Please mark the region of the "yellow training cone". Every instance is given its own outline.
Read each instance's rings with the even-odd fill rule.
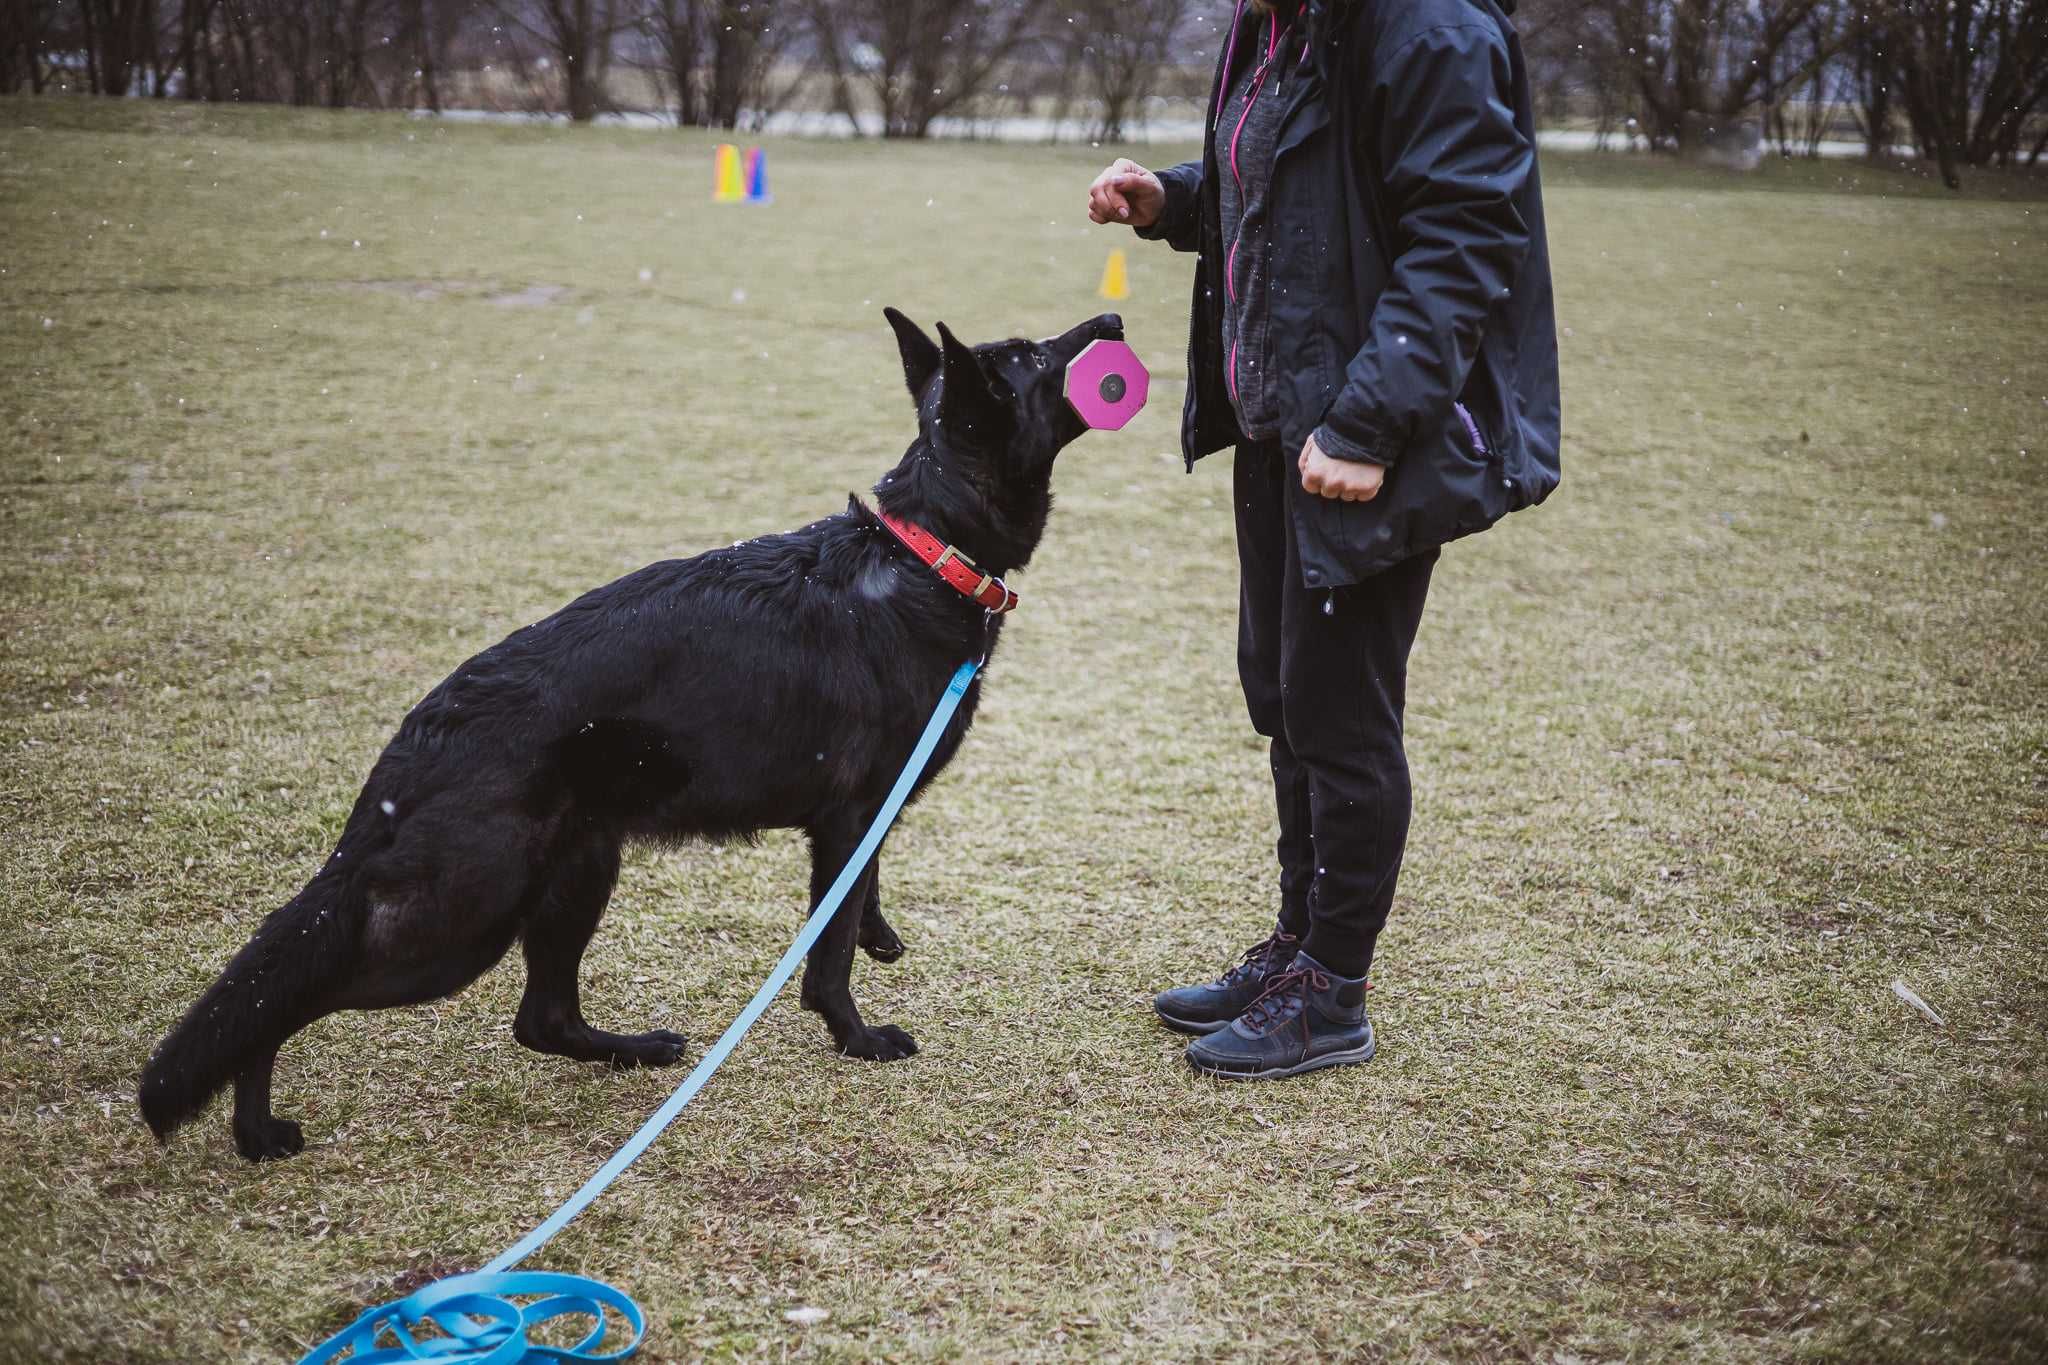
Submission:
[[[1126,253],[1121,248],[1112,251],[1107,262],[1099,289],[1100,296],[1106,300],[1119,301],[1129,298],[1129,289]]]
[[[716,148],[713,201],[718,202],[741,202],[745,199],[739,149],[731,144],[721,144]]]

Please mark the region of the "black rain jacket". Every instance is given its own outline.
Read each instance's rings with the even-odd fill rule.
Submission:
[[[1280,392],[1282,450],[1290,460],[1315,432],[1329,454],[1388,465],[1384,487],[1371,503],[1349,503],[1308,494],[1292,481],[1303,578],[1312,589],[1343,586],[1542,500],[1560,481],[1558,360],[1529,85],[1507,0],[1307,0],[1307,52],[1280,76],[1284,107],[1270,193],[1271,370]],[[1142,235],[1197,253],[1182,443],[1188,463],[1242,440],[1226,384],[1217,292],[1224,278],[1218,191],[1217,99],[1212,92],[1203,159],[1161,172],[1166,208]],[[1239,0],[1237,40],[1219,55],[1217,90],[1263,52],[1263,23]]]

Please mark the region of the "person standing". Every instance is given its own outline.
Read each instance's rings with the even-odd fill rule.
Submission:
[[[1194,1036],[1186,1058],[1204,1073],[1269,1079],[1372,1058],[1376,1045],[1364,993],[1402,861],[1412,805],[1403,738],[1406,667],[1440,546],[1544,499],[1559,482],[1560,405],[1551,289],[1527,72],[1505,0],[1237,0],[1210,101],[1202,158],[1157,173],[1118,159],[1090,185],[1089,216],[1197,255],[1182,444],[1187,463],[1231,446],[1240,576],[1239,673],[1254,729],[1269,740],[1278,814],[1279,912],[1273,931],[1214,981],[1162,991],[1153,1003],[1164,1024]]]

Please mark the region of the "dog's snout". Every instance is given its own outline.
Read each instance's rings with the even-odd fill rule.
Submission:
[[[1080,323],[1044,343],[1063,364],[1069,363],[1092,343],[1105,340],[1120,341],[1124,339],[1123,319],[1117,313],[1104,313]]]

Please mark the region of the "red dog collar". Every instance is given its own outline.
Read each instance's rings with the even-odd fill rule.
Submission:
[[[969,558],[917,525],[903,521],[877,508],[879,519],[901,542],[936,572],[946,583],[977,604],[994,613],[1008,612],[1017,606],[1020,597],[998,578],[980,571]]]

